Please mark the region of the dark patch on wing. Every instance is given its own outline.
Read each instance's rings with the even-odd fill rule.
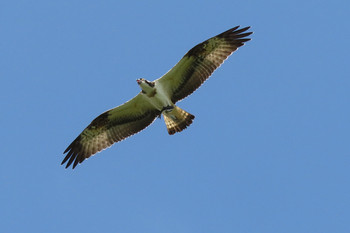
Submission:
[[[87,128],[89,129],[95,127],[101,127],[106,126],[109,122],[108,118],[109,114],[109,111],[107,111],[103,113],[97,117],[91,122]]]
[[[181,83],[180,84],[174,91],[172,97],[172,102],[175,103],[179,100],[182,99],[180,93],[181,95],[180,91],[184,89],[190,79],[197,70],[198,68],[198,64],[202,63],[204,59],[202,58],[198,58],[197,60],[198,62],[193,63],[193,65],[186,70],[184,74],[184,78],[183,78]],[[196,85],[201,85],[202,81],[203,80],[198,80],[198,84]],[[192,92],[196,90],[194,88],[194,90]]]
[[[198,56],[199,54],[203,54],[205,51],[205,47],[208,43],[208,39],[207,41],[205,41],[197,45],[188,51],[184,56],[184,57],[187,56],[187,57],[194,56]]]

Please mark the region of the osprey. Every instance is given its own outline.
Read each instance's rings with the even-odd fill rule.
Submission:
[[[117,107],[103,113],[93,120],[73,142],[68,147],[64,152],[64,154],[68,152],[61,164],[67,162],[66,169],[73,163],[73,169],[84,160],[117,142],[121,141],[130,136],[144,129],[148,126],[158,117],[163,115],[168,132],[171,135],[180,132],[189,126],[193,122],[194,116],[174,104],[191,94],[221,65],[225,59],[246,42],[251,39],[247,38],[253,32],[246,32],[250,27],[240,28],[236,26],[197,45],[187,52],[181,60],[176,65],[160,78],[154,81],[149,81],[142,78],[136,80],[142,91],[132,99],[125,103]]]

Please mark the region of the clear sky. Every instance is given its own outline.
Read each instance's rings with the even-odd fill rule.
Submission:
[[[350,232],[350,147],[350,110],[349,27],[350,1],[328,1],[319,0],[293,1],[268,0],[224,1],[191,1],[187,0],[167,1],[14,1],[0,2],[0,93],[1,101],[0,226],[1,232],[87,232],[155,233],[264,232]],[[142,77],[153,80],[163,75],[193,46],[236,25],[252,26],[252,39],[231,56],[198,91],[177,105],[196,116],[193,124],[186,130],[173,136],[168,135],[163,120],[157,120],[146,130],[121,142],[85,161],[74,170],[60,166],[66,148],[94,118],[104,111],[121,104],[135,96],[140,90],[135,80]]]

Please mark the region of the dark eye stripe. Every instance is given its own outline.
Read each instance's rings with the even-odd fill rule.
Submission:
[[[154,87],[155,83],[154,85],[154,82],[150,82],[146,80],[145,81],[150,87]]]

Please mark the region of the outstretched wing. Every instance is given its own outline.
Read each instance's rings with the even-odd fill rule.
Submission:
[[[207,80],[214,71],[216,69],[223,63],[225,59],[246,42],[251,39],[247,38],[253,32],[245,32],[251,27],[246,27],[241,29],[237,26],[205,41],[197,45],[187,52],[181,60],[170,70],[162,77],[156,81],[162,85],[168,93],[173,103],[175,103],[193,93],[203,82]]]
[[[72,142],[64,152],[64,153],[68,153],[61,164],[63,164],[67,161],[66,169],[73,163],[73,170],[77,164],[82,162],[86,159],[98,152],[109,147],[113,144],[122,140],[144,129],[153,122],[156,117],[161,113],[144,100],[144,96],[140,93],[132,99],[124,104],[103,113],[91,122],[89,126]]]

